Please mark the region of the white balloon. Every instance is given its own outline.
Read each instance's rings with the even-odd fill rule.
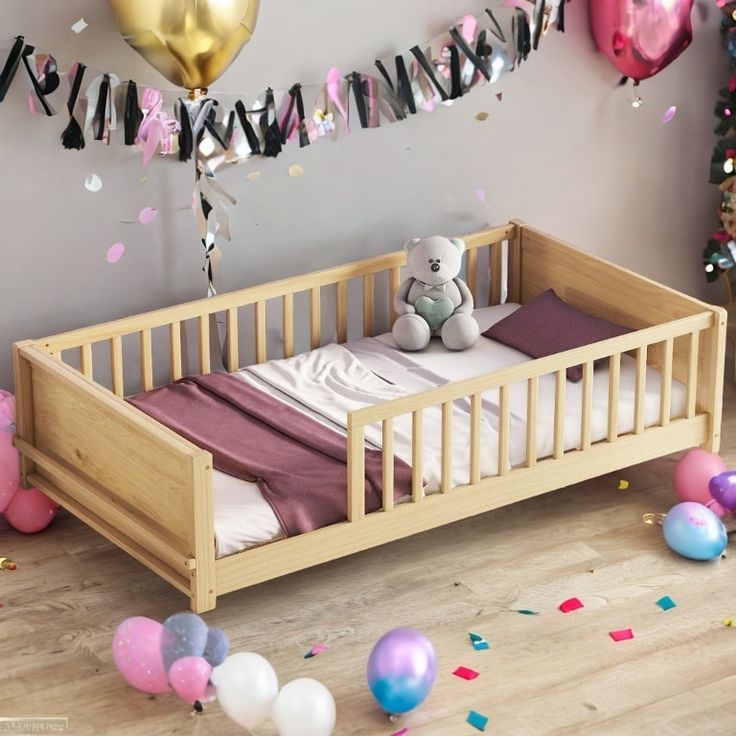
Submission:
[[[336,718],[336,707],[334,699],[329,690],[319,681],[309,678],[299,678],[284,685],[274,702],[271,717],[277,729],[279,736],[330,736],[334,730]]]
[[[213,669],[210,680],[217,690],[217,698],[226,714],[239,725],[249,730],[254,729],[268,718],[273,704],[278,692],[278,681],[276,673],[270,663],[262,656],[252,652],[244,653],[229,655],[223,664]]]

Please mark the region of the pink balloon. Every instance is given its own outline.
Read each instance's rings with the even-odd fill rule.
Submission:
[[[692,40],[691,12],[694,0],[591,0],[589,4],[590,19],[593,35],[599,48],[622,74],[638,81],[651,77],[672,62],[688,47]]]
[[[204,702],[208,695],[208,685],[212,670],[212,666],[201,656],[188,656],[175,660],[168,672],[169,681],[175,692],[186,702],[192,704],[197,700]]]
[[[28,534],[39,532],[46,528],[56,516],[59,506],[36,488],[23,489],[18,487],[4,513],[5,517],[10,525],[17,531]]]
[[[4,511],[10,502],[20,482],[19,459],[19,453],[12,443],[13,436],[15,429],[15,403],[14,396],[8,392],[0,389],[0,514]]]
[[[673,478],[673,486],[676,493],[681,500],[701,503],[721,517],[727,512],[711,495],[709,485],[711,478],[722,473],[726,470],[725,464],[718,454],[710,453],[700,448],[688,450],[677,462]]]
[[[146,617],[139,616],[126,619],[117,627],[112,644],[113,657],[116,667],[128,684],[141,691],[152,694],[161,694],[170,690],[167,674],[164,668],[161,652],[161,641],[163,626],[158,622]]]

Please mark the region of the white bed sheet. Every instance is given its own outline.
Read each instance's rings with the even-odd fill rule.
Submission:
[[[254,483],[237,479],[219,471],[214,471],[213,483],[216,554],[221,557],[281,538],[284,534],[271,508]],[[489,339],[481,338],[476,346],[461,353],[448,352],[437,339],[424,351],[408,355],[415,363],[446,380],[459,380],[509,367],[530,360],[529,356]],[[537,429],[537,458],[552,455],[553,445],[555,378],[550,375],[540,378]],[[527,394],[525,381],[512,385],[510,393],[511,424],[510,453],[513,466],[525,461],[525,427]],[[634,419],[635,361],[628,356],[622,356],[619,393],[618,430],[622,434],[632,430]],[[603,366],[594,370],[591,431],[592,441],[604,439],[607,434],[608,396],[608,368]],[[582,382],[574,383],[567,381],[566,389],[565,450],[572,450],[580,445]],[[648,367],[647,371],[644,414],[647,427],[659,421],[661,373]],[[514,303],[475,310],[475,314],[482,331],[518,308]],[[684,384],[673,380],[671,406],[671,417],[684,414],[686,397]],[[497,391],[484,393],[484,402],[498,403]],[[389,347],[395,349],[391,334],[376,338]],[[485,418],[495,428],[494,417],[484,411]],[[260,388],[270,389],[259,383]]]

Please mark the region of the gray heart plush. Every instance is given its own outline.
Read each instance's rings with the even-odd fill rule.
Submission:
[[[432,331],[437,329],[453,314],[455,307],[451,299],[447,297],[443,297],[435,301],[429,297],[422,295],[416,301],[414,305],[417,314],[424,318]]]

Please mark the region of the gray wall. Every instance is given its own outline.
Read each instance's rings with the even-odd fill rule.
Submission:
[[[707,183],[716,91],[727,79],[727,60],[718,40],[718,12],[694,12],[695,41],[677,62],[640,88],[645,106],[635,111],[628,102],[630,91],[615,88],[619,75],[593,47],[584,0],[569,4],[567,34],[548,33],[541,50],[496,88],[477,88],[453,106],[332,142],[325,141],[303,150],[292,144],[279,159],[253,162],[222,172],[221,180],[239,200],[232,213],[233,242],[225,246],[220,291],[392,250],[414,235],[434,233],[456,234],[517,217],[551,231],[584,248],[682,290],[718,302],[724,297],[721,287],[705,287],[699,261],[701,248],[716,223],[717,190]],[[143,183],[140,155],[115,143],[108,148],[91,140],[83,152],[66,152],[57,141],[66,119],[30,115],[25,103],[26,81],[20,73],[0,111],[0,201],[4,228],[0,309],[0,386],[12,388],[10,345],[16,340],[40,336],[203,296],[202,251],[189,207],[192,169],[171,160],[154,160]],[[370,71],[372,60],[436,35],[453,16],[481,12],[486,4],[475,0],[372,0],[325,0],[309,3],[263,0],[256,36],[213,89],[213,94],[257,94],[266,83],[282,89],[298,79],[318,81],[330,66]],[[6,49],[13,34],[22,33],[40,49],[54,52],[64,70],[78,59],[149,85],[172,88],[120,38],[106,3],[101,0],[0,0]],[[105,260],[106,248],[120,239],[128,246],[124,259],[112,267]],[[128,224],[144,205],[162,210],[153,225]],[[105,185],[97,195],[84,190],[84,178],[94,171]],[[679,107],[674,121],[662,126],[659,118],[671,104]],[[82,15],[91,26],[78,36],[69,28]],[[306,175],[290,179],[287,168],[300,162]],[[254,168],[263,173],[255,183],[245,178]],[[481,110],[491,114],[484,123],[474,118]],[[479,188],[488,193],[485,204],[475,196]]]

